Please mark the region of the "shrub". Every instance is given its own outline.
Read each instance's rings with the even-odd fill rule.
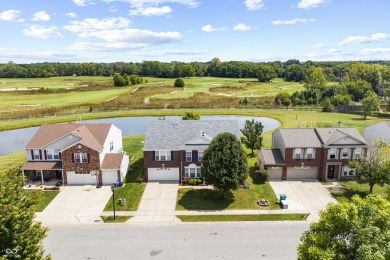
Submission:
[[[270,173],[266,170],[262,169],[258,171],[259,175],[259,178],[262,183],[264,183],[268,180],[269,174]]]
[[[196,185],[200,184],[201,182],[201,180],[196,178],[191,178],[189,179],[188,180],[188,184],[193,186]]]
[[[179,78],[180,79],[176,79],[174,83],[174,87],[185,87],[185,84],[183,80]]]
[[[60,190],[60,187],[59,186],[56,186],[52,187],[44,187],[44,190],[47,191],[56,191]]]

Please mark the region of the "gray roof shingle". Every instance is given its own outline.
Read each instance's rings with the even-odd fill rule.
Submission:
[[[313,128],[283,128],[279,129],[281,135],[284,141],[286,148],[305,147],[321,147],[321,143],[318,137]]]
[[[262,149],[258,152],[262,154],[261,157],[263,158],[265,166],[266,165],[281,165],[285,164],[285,162],[282,155],[280,150],[278,149]]]
[[[366,140],[363,138],[356,128],[316,128],[319,137],[324,144],[327,145],[331,144],[336,141],[347,136],[352,138],[364,144],[367,144]]]
[[[237,120],[217,120],[213,121],[191,120],[175,121],[159,120],[150,122],[146,134],[144,146],[144,150],[168,149],[172,150],[199,149],[205,149],[212,139],[213,138],[220,133],[225,132],[229,132],[233,134],[238,138],[240,138],[240,132]]]

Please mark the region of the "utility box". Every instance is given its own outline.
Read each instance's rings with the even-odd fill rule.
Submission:
[[[281,193],[280,195],[279,193],[280,197],[280,201],[285,200],[286,200],[287,197],[286,194]]]
[[[126,206],[127,201],[126,201],[125,197],[122,201],[122,205],[125,206]]]
[[[288,209],[288,204],[287,200],[280,200],[280,207],[283,209]]]

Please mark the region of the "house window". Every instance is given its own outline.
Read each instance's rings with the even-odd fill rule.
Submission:
[[[349,148],[343,148],[342,153],[342,159],[348,159]]]
[[[110,143],[110,152],[113,151],[114,147],[113,142],[112,140]]]
[[[49,150],[46,150],[47,159],[50,160],[59,160],[59,150],[51,149],[47,149]]]
[[[185,167],[185,177],[190,178],[201,178],[201,167]]]
[[[40,160],[40,154],[39,150],[33,150],[33,159],[36,160]]]
[[[203,153],[205,152],[201,151],[198,151],[198,162],[202,162],[203,160]]]
[[[87,153],[75,153],[74,156],[74,162],[77,163],[88,163],[88,157]]]
[[[336,159],[336,150],[337,152],[336,148],[331,148],[329,151],[329,158],[332,159]]]
[[[171,151],[155,151],[155,160],[158,161],[171,161]]]
[[[295,148],[294,153],[294,159],[301,159],[301,148]]]
[[[343,175],[346,176],[355,176],[356,174],[356,170],[354,169],[352,169],[348,166],[344,166],[343,169]]]
[[[306,158],[309,159],[313,159],[314,157],[314,149],[312,148],[307,148],[306,151]]]
[[[356,148],[355,151],[354,155],[354,159],[359,159],[362,155],[362,148]]]
[[[90,174],[90,172],[84,171],[80,172],[75,172],[75,174]]]
[[[192,151],[186,151],[186,162],[191,162],[192,160]]]

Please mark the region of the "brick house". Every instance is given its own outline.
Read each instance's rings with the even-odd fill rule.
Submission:
[[[261,149],[258,154],[258,163],[260,167],[269,171],[270,175],[269,179],[319,179],[321,180],[334,179],[342,180],[354,178],[355,172],[348,167],[350,160],[357,159],[361,155],[366,153],[367,147],[367,143],[357,130],[356,128],[301,128],[287,129],[283,128],[274,132],[272,136],[272,149]]]
[[[204,151],[215,136],[224,132],[229,132],[235,135],[239,140],[240,136],[240,132],[237,121],[233,120],[202,121],[198,120],[171,121],[160,120],[150,122],[147,131],[143,150],[144,154],[144,176],[146,180],[153,181],[160,181],[164,180],[181,181],[185,178],[201,178],[202,159]]]
[[[47,124],[41,126],[26,146],[27,161],[21,168],[24,173],[28,173],[30,179],[43,182],[51,180],[57,180],[69,185],[79,184],[83,185],[88,184],[94,185],[99,184],[108,185],[118,180],[122,181],[127,173],[129,162],[129,156],[123,152],[122,139],[122,131],[113,124]]]

